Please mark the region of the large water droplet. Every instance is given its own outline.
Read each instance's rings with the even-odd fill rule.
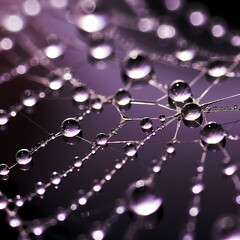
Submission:
[[[41,182],[38,182],[35,186],[36,193],[40,195],[43,195],[45,193],[46,189],[45,185]]]
[[[131,100],[131,96],[129,92],[125,90],[121,89],[115,94],[114,99],[117,105],[121,106],[125,106],[129,104],[130,104]]]
[[[4,195],[0,193],[0,210],[5,209],[7,207],[8,203],[8,199],[7,199],[5,195],[4,197]]]
[[[187,120],[188,121],[194,121],[198,119],[200,116],[201,118],[202,112],[201,108],[198,104],[192,103],[188,103],[185,105],[184,106],[181,111],[183,119]]]
[[[127,203],[129,210],[130,210],[136,214],[142,216],[147,216],[155,212],[159,209],[162,204],[162,200],[157,193],[157,192],[153,185],[152,185],[146,181],[142,180],[140,180],[130,186],[128,190],[128,198]]]
[[[74,7],[72,12],[76,25],[82,30],[86,32],[92,33],[97,32],[102,30],[108,25],[109,21],[109,17],[107,13],[103,11],[97,6],[96,5],[95,1],[89,0],[84,0],[82,1],[78,1],[77,5],[75,6]]]
[[[6,110],[2,109],[0,109],[0,126],[3,125],[4,125],[9,121],[8,112],[7,114]]]
[[[144,130],[148,130],[152,128],[152,120],[148,117],[146,117],[142,119],[140,123],[142,129]]]
[[[92,108],[95,110],[101,110],[103,106],[103,102],[100,98],[96,98],[92,100]]]
[[[187,83],[185,81],[181,80],[175,80],[170,86],[168,92],[169,97],[174,101],[179,102],[183,102],[187,100],[191,97],[191,89]]]
[[[97,60],[103,60],[113,55],[114,49],[112,44],[111,43],[104,40],[102,40],[100,41],[94,42],[90,44],[89,49],[89,55],[93,58]]]
[[[106,145],[108,140],[108,136],[107,135],[103,133],[99,133],[96,137],[96,140],[95,138],[97,145],[103,146]]]
[[[16,162],[21,165],[26,165],[30,163],[32,159],[32,156],[29,150],[27,149],[23,149],[19,150],[16,154]]]
[[[55,172],[53,172],[50,177],[51,183],[55,185],[59,185],[61,181],[61,175],[59,173]]]
[[[10,170],[7,164],[0,164],[0,174],[1,176],[5,176],[9,174]]]
[[[83,163],[82,159],[78,156],[77,155],[74,159],[74,167],[79,168],[81,167]]]
[[[48,84],[50,89],[54,90],[58,90],[62,87],[64,82],[62,77],[59,76],[55,74],[52,74],[49,78],[49,84]]]
[[[73,118],[69,118],[65,119],[61,125],[61,133],[66,137],[74,137],[78,135],[81,131],[80,125],[79,125],[78,121]]]
[[[208,64],[207,69],[207,74],[211,76],[211,77],[215,77],[216,78],[224,76],[227,72],[227,68],[225,64],[223,64],[225,63],[219,60],[215,60],[213,61],[212,61]]]
[[[15,216],[10,216],[7,218],[9,225],[13,228],[19,227],[22,223],[21,219],[18,217],[14,215]]]
[[[135,50],[134,50],[129,53],[129,55],[123,60],[122,67],[122,73],[129,77],[129,78],[134,79],[136,80],[145,78],[150,76],[153,71],[153,67],[152,63],[149,58],[145,54]]]
[[[124,147],[124,150],[127,156],[129,157],[133,157],[137,152],[137,148],[135,144],[131,143],[127,143]]]
[[[225,216],[219,219],[214,225],[214,240],[240,240],[240,220],[238,216],[235,216],[231,215],[229,216]]]
[[[73,91],[73,99],[77,102],[82,103],[86,102],[89,98],[90,95],[88,89],[84,86],[80,86],[76,87]]]
[[[22,104],[27,107],[33,107],[37,102],[37,98],[38,100],[37,94],[32,90],[26,90],[22,93],[21,98]]]
[[[208,144],[216,144],[222,141],[224,138],[226,134],[224,130],[221,125],[214,122],[208,122],[201,131],[201,138],[203,141],[204,142]]]
[[[92,238],[95,240],[102,240],[104,238],[105,234],[103,230],[101,229],[96,229],[92,231],[91,234]]]

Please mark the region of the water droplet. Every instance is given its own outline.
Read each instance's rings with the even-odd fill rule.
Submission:
[[[224,168],[222,172],[224,172],[222,173],[228,176],[232,176],[238,169],[238,166],[235,164],[230,163],[232,164],[227,164]]]
[[[137,152],[137,148],[135,144],[131,143],[127,143],[124,147],[124,150],[127,156],[129,157],[133,157]]]
[[[3,125],[5,125],[9,120],[8,114],[4,109],[0,109],[0,126]]]
[[[196,49],[192,46],[185,40],[180,40],[177,44],[177,48],[175,54],[176,58],[177,58],[181,61],[185,62],[187,61],[191,61],[196,55]]]
[[[199,10],[192,11],[190,14],[189,18],[190,22],[193,26],[197,27],[201,26],[205,24],[207,20],[207,17],[203,10],[199,9]]]
[[[165,115],[161,115],[160,114],[159,119],[161,122],[165,122],[166,118]]]
[[[81,131],[80,125],[79,125],[78,121],[73,118],[68,118],[64,120],[61,125],[61,132],[63,135],[64,136],[69,138],[77,136]]]
[[[32,232],[37,236],[43,235],[42,234],[44,231],[44,226],[40,225],[35,224],[37,225],[32,228]]]
[[[103,106],[103,103],[101,99],[100,98],[96,98],[92,100],[92,108],[95,110],[101,110]]]
[[[22,223],[21,219],[18,217],[14,215],[15,216],[8,216],[7,220],[8,220],[9,225],[13,228],[19,227]]]
[[[73,98],[76,102],[83,103],[87,101],[89,99],[90,95],[88,89],[84,86],[80,86],[76,87],[73,91]]]
[[[58,90],[62,87],[64,82],[62,78],[59,76],[55,74],[51,74],[51,76],[49,78],[49,84],[48,84],[50,89],[54,90]]]
[[[15,201],[16,206],[21,207],[23,206],[24,202],[24,201],[20,195],[17,195],[14,201]]]
[[[208,122],[201,131],[201,137],[202,141],[208,144],[216,144],[222,141],[224,138],[226,134],[224,130],[221,125],[214,122]]]
[[[5,195],[4,195],[0,193],[0,210],[2,210],[6,208],[8,204],[8,200]]]
[[[121,89],[115,94],[114,98],[117,105],[121,106],[125,106],[130,104],[131,100],[131,96],[129,92],[125,90]]]
[[[57,212],[57,219],[62,222],[63,221],[65,220],[67,216],[66,212],[62,209],[59,209]]]
[[[219,60],[216,60],[212,61],[208,64],[207,69],[207,74],[211,76],[212,77],[216,78],[224,76],[227,72],[227,68],[224,62],[223,62]]]
[[[32,156],[29,150],[27,149],[23,149],[19,150],[16,154],[16,162],[21,165],[25,165],[29,164],[32,160]]]
[[[176,33],[176,31],[175,27],[169,24],[161,24],[158,29],[157,32],[158,37],[161,39],[170,39],[174,37],[175,37]]]
[[[73,7],[72,12],[75,23],[80,29],[86,32],[92,33],[101,31],[102,30],[107,26],[110,20],[108,14],[99,7],[99,5],[96,5],[95,1],[91,0],[83,0],[85,1],[80,1]],[[103,9],[105,9],[104,6]]]
[[[46,189],[45,185],[41,182],[38,182],[35,186],[36,193],[40,195],[43,195],[45,193]]]
[[[60,57],[65,53],[65,49],[64,45],[63,45],[60,43],[55,43],[57,44],[52,44],[48,46],[44,49],[44,51],[47,57],[51,59],[55,59]]]
[[[102,240],[104,238],[105,234],[103,230],[101,229],[96,229],[92,231],[91,234],[92,238],[95,240]]]
[[[140,123],[142,129],[144,130],[148,130],[152,128],[152,120],[148,117],[146,117],[142,119]]]
[[[78,193],[78,203],[81,205],[85,205],[87,203],[88,199],[84,191],[83,190],[79,190]]]
[[[103,133],[99,133],[96,137],[95,141],[96,139],[96,144],[102,146],[106,145],[108,140],[108,136],[107,135]]]
[[[32,90],[26,90],[22,93],[21,98],[22,104],[27,107],[33,107],[37,102],[37,98],[38,100],[37,94]]]
[[[200,210],[198,206],[194,206],[189,209],[189,214],[193,217],[195,217],[199,214]]]
[[[55,172],[53,172],[50,177],[50,179],[51,183],[55,185],[59,185],[61,181],[61,175],[59,173]]]
[[[188,121],[194,121],[198,119],[198,118],[202,116],[202,112],[201,108],[198,104],[192,103],[189,103],[185,104],[181,111],[182,115],[183,118]]]
[[[148,56],[143,53],[136,50],[132,50],[128,55],[123,61],[123,63],[121,67],[122,69],[122,73],[126,75],[128,77],[135,80],[142,79],[148,77],[150,77],[152,72],[153,72],[153,67],[152,63],[148,57]]]
[[[90,43],[89,53],[91,57],[97,60],[103,60],[113,55],[114,50],[113,45],[109,42],[107,42],[107,41],[103,39],[98,41]]]
[[[7,164],[0,164],[0,174],[1,176],[5,176],[9,174],[10,170]]]
[[[153,185],[152,185],[146,181],[142,180],[140,180],[130,186],[128,190],[127,197],[128,197],[127,202],[128,208],[133,212],[138,215],[143,216],[147,216],[155,212],[159,209],[162,204],[162,200],[159,196],[156,190]]]
[[[203,184],[202,183],[198,183],[196,184],[192,187],[192,191],[194,194],[198,194],[202,192],[205,188]]]
[[[191,97],[191,89],[188,84],[188,83],[184,82],[186,81],[180,80],[175,80],[170,86],[168,90],[168,94],[170,98],[174,101],[179,102],[183,102],[187,100]]]
[[[102,186],[99,181],[100,180],[94,180],[93,191],[95,192],[99,192],[101,190]]]
[[[173,154],[175,152],[175,148],[173,144],[172,143],[168,143],[167,145],[166,143],[165,150],[168,154]]]
[[[74,167],[80,168],[82,165],[83,164],[82,159],[78,156],[77,155],[74,159]]]
[[[240,220],[238,216],[230,215],[229,216],[225,216],[218,219],[214,225],[214,229],[213,227],[214,233],[214,239],[221,240],[236,240],[240,239]]]

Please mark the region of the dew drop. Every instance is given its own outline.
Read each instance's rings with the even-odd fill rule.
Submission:
[[[21,165],[25,165],[29,164],[32,160],[32,156],[29,150],[27,149],[23,149],[19,150],[16,154],[16,162]]]
[[[35,186],[36,193],[40,195],[44,195],[45,191],[46,191],[46,187],[45,186],[42,182],[38,182]]]
[[[101,110],[103,106],[103,103],[101,99],[100,98],[96,98],[92,100],[92,108],[95,110]]]
[[[207,74],[211,76],[212,77],[216,78],[224,76],[227,72],[227,68],[225,64],[223,64],[225,63],[219,60],[215,60],[213,61],[212,61],[208,64],[207,69]]]
[[[131,143],[127,143],[124,147],[125,154],[129,157],[131,157],[135,156],[135,155],[137,152],[137,148],[135,144]]]
[[[28,90],[30,89],[26,90],[22,93],[21,98],[22,104],[27,107],[33,107],[37,102],[37,98],[38,100],[37,94],[32,90]]]
[[[175,152],[175,148],[173,144],[172,143],[168,143],[167,145],[166,143],[165,150],[168,154],[173,154]]]
[[[93,58],[97,60],[103,60],[113,55],[114,49],[112,44],[111,43],[104,40],[100,40],[102,41],[93,42],[95,43],[90,44],[89,53],[89,55]]]
[[[107,135],[103,133],[100,133],[96,136],[95,141],[96,139],[96,144],[100,146],[102,146],[106,145],[108,140],[108,136]]]
[[[130,104],[131,100],[131,96],[129,92],[125,90],[121,89],[115,94],[114,98],[117,105],[122,106],[126,106]]]
[[[6,110],[2,109],[0,109],[0,126],[4,125],[9,121],[8,112],[7,114]]]
[[[81,129],[79,124],[77,120],[73,118],[68,118],[64,120],[61,125],[61,132],[63,135],[64,136],[69,138],[77,136],[81,131]]]
[[[202,183],[198,183],[196,184],[192,187],[192,191],[194,194],[198,194],[202,192],[204,189],[205,188],[203,184]]]
[[[240,238],[240,220],[238,216],[230,215],[229,216],[225,216],[218,219],[214,225],[214,235],[215,239],[220,240],[239,240]]]
[[[146,117],[142,119],[140,123],[141,128],[144,130],[148,130],[152,128],[152,120],[148,117]]]
[[[188,121],[194,121],[198,119],[198,118],[202,116],[202,112],[201,108],[198,104],[192,103],[189,103],[185,104],[181,111],[183,119],[184,119]]]
[[[101,229],[96,229],[92,231],[91,234],[92,238],[95,240],[102,240],[104,238],[105,234],[103,230]]]
[[[147,55],[136,50],[132,50],[128,55],[123,61],[123,63],[121,67],[122,71],[122,73],[129,77],[129,78],[134,79],[136,80],[141,79],[148,77],[150,77],[152,72],[153,72],[153,67],[152,63],[148,57]]]
[[[95,1],[89,0],[85,0],[83,1],[79,1],[77,5],[74,8],[72,12],[75,23],[77,27],[86,32],[92,33],[101,31],[102,30],[108,25],[110,19],[109,18],[108,14],[104,11],[103,11],[96,5]]]
[[[5,176],[9,174],[10,170],[8,165],[6,164],[0,164],[0,174],[1,176]]]
[[[127,205],[130,211],[134,212],[136,214],[142,216],[147,216],[155,212],[159,209],[162,204],[162,199],[158,194],[155,188],[151,184],[146,181],[142,180],[140,180],[130,186],[128,190],[127,197]]]
[[[59,76],[55,74],[52,74],[49,78],[49,84],[48,84],[50,89],[54,90],[58,90],[62,87],[64,82],[62,78]]]
[[[14,215],[15,216],[9,216],[7,220],[8,220],[8,224],[13,228],[19,227],[22,223],[21,219],[18,217]]]
[[[76,102],[83,103],[87,101],[89,99],[90,95],[88,89],[84,86],[80,86],[76,87],[73,91],[73,98]]]
[[[208,122],[203,128],[200,133],[202,141],[208,144],[216,144],[222,141],[224,138],[226,134],[224,130],[221,125],[216,123],[217,122]]]
[[[6,208],[8,204],[8,200],[5,195],[4,195],[0,193],[0,210],[2,210]]]
[[[191,89],[187,83],[185,81],[181,80],[175,80],[170,86],[168,90],[168,96],[174,101],[179,102],[183,102],[187,100],[191,97]]]
[[[74,167],[79,168],[81,167],[83,163],[81,158],[78,156],[77,155],[74,159]]]
[[[61,181],[61,175],[59,173],[55,172],[53,172],[50,177],[50,179],[51,183],[55,185],[59,185]]]
[[[238,166],[235,164],[228,164],[228,165],[224,167],[223,171],[222,171],[224,175],[228,176],[232,176],[238,169]]]

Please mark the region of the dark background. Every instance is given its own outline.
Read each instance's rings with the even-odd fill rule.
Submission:
[[[179,238],[179,234],[187,221],[187,211],[189,202],[192,196],[190,192],[191,180],[195,173],[196,163],[201,158],[201,146],[189,142],[199,138],[199,129],[190,129],[182,125],[178,137],[182,143],[176,146],[176,154],[164,164],[162,173],[156,178],[156,185],[164,200],[163,208],[164,214],[163,219],[151,230],[142,229],[137,232],[135,239],[154,239],[174,240]],[[80,234],[88,234],[91,229],[92,222],[103,221],[110,215],[114,208],[116,199],[124,197],[126,190],[131,183],[145,177],[153,159],[159,158],[164,150],[165,143],[172,139],[176,125],[175,121],[163,131],[149,141],[144,147],[139,150],[138,157],[124,166],[103,188],[101,192],[91,199],[83,211],[89,211],[90,217],[86,218],[82,217],[81,209],[71,214],[65,222],[61,223],[45,232],[42,239],[77,239]],[[98,153],[85,163],[83,169],[79,172],[75,171],[63,180],[59,189],[49,188],[43,199],[34,199],[30,204],[26,204],[19,213],[24,220],[46,217],[55,213],[55,209],[59,206],[66,206],[70,199],[74,198],[78,189],[88,190],[92,185],[93,179],[102,179],[105,169],[112,169],[116,159],[123,157],[123,144],[112,146]],[[37,181],[47,182],[51,173],[55,171],[61,172],[72,164],[73,158],[77,155],[81,157],[91,150],[91,146],[82,141],[74,146],[68,145],[60,138],[34,154],[32,170],[26,172],[20,171],[17,167],[12,170],[8,181],[0,181],[0,190],[11,198],[18,194],[23,196],[34,190],[34,186]],[[232,182],[221,175],[223,154],[219,152],[208,152],[204,180],[206,188],[202,195],[202,203],[196,231],[196,240],[212,239],[212,227],[216,219],[223,214],[236,212],[237,208],[233,201],[235,192]],[[57,60],[56,64],[64,66],[72,66],[74,75],[98,93],[111,95],[124,85],[122,80],[118,61],[110,62],[105,70],[97,70],[87,59],[86,49],[80,50],[69,47],[66,52],[63,59]],[[22,148],[30,148],[49,137],[45,132],[38,128],[21,114],[11,120],[8,129],[0,132],[0,149],[1,163],[14,164],[15,160],[15,153]],[[71,85],[66,85],[53,100],[43,100],[38,103],[31,114],[26,115],[49,132],[58,132],[61,123],[65,118],[78,115],[79,109],[71,103]],[[118,124],[120,117],[115,108],[107,104],[101,114],[90,114],[81,123],[83,135],[86,139],[93,140],[99,132],[107,133]],[[22,76],[0,86],[0,107],[6,109],[18,101],[22,91],[28,88],[38,90],[43,86],[26,79]],[[67,38],[72,36],[81,38],[75,29],[54,16],[46,14],[47,18],[39,18],[33,22],[38,27],[34,29],[30,27],[28,32],[33,38],[43,40],[44,36],[40,35],[41,29],[48,22],[47,30],[70,34],[61,35]],[[206,38],[192,32],[190,27],[184,21],[175,22],[191,40],[202,46],[226,55],[238,53],[238,49],[232,48],[225,42],[215,42],[206,33],[202,33]],[[193,70],[156,63],[154,65],[158,81],[167,84],[177,79],[182,79],[189,83],[199,72]],[[239,28],[236,1],[229,1],[224,3],[216,1],[201,1],[206,4],[211,14],[222,16],[230,27]],[[218,85],[204,97],[203,102],[206,102],[238,93],[240,88],[239,78],[230,78]],[[168,116],[171,112],[158,107],[135,105],[124,115],[135,117],[157,117],[161,114]],[[126,125],[113,140],[139,140],[145,137],[145,133],[141,132],[139,122],[133,122]],[[162,96],[161,92],[147,85],[130,88],[130,93],[134,99],[153,100]],[[122,239],[132,220],[125,212],[113,226],[106,239]],[[239,119],[239,112],[227,112],[223,113],[212,113],[207,116],[208,121],[216,121],[222,124]],[[0,228],[4,239],[16,239],[17,231],[8,227],[5,220],[5,212],[0,212]],[[142,36],[141,41],[146,42],[144,47],[161,51],[162,47],[161,43],[150,35]],[[227,140],[226,148],[234,161],[238,161],[239,151],[239,143]],[[210,85],[204,76],[192,89],[193,95],[198,96]],[[7,62],[8,53],[2,55],[1,61],[3,72],[11,67],[11,63]],[[220,106],[231,106],[239,103],[239,97],[215,105]],[[116,59],[121,59],[126,54],[116,42]],[[109,1],[108,7],[120,5],[122,9],[129,11],[124,3]],[[161,1],[148,1],[154,11],[161,7]],[[237,124],[228,131],[232,135],[239,135],[239,128]],[[124,34],[139,41],[137,33],[125,31]],[[45,70],[37,69],[35,73],[44,76]],[[18,47],[18,54],[24,58],[23,51]],[[154,120],[154,130],[160,122]],[[149,47],[149,39],[154,42]],[[73,67],[83,64],[80,68]],[[69,96],[69,101],[63,98]]]

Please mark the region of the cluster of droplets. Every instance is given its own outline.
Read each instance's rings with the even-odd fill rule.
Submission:
[[[148,136],[141,141],[128,141],[123,148],[126,157],[116,162],[113,169],[107,172],[101,180],[94,180],[91,189],[87,192],[79,190],[76,202],[83,207],[95,193],[100,192],[104,184],[112,179],[113,175],[126,164],[128,160],[136,156],[139,148],[154,135],[176,119],[183,122],[186,126],[192,128],[201,127],[200,135],[203,152],[201,164],[197,168],[197,176],[194,180],[191,190],[194,196],[188,213],[191,218],[197,217],[200,211],[200,194],[205,188],[202,182],[206,149],[217,146],[222,149],[227,134],[221,125],[215,122],[208,122],[202,127],[205,106],[193,97],[190,84],[182,80],[175,80],[166,90],[161,84],[157,85],[156,77],[152,61],[154,57],[139,50],[131,50],[121,62],[121,70],[123,82],[127,85],[131,86],[137,83],[148,83],[159,87],[161,91],[167,93],[169,108],[176,111],[175,115],[165,124],[167,118],[163,115],[159,115],[160,125],[157,129],[153,131],[153,120],[148,117],[140,118],[140,127]],[[61,74],[57,72],[51,72],[47,79],[41,79],[42,83],[47,87],[47,91],[38,93],[29,89],[25,90],[20,97],[21,103],[15,108],[8,112],[0,108],[0,126],[6,125],[11,117],[15,117],[17,113],[25,107],[30,108],[34,107],[38,101],[46,96],[49,90],[58,91],[68,79],[73,86],[72,93],[72,98],[78,105],[86,104],[89,108],[82,115],[65,119],[60,126],[60,132],[51,136],[48,140],[44,141],[36,148],[19,150],[16,154],[16,164],[23,166],[31,164],[34,153],[39,149],[46,146],[49,141],[61,136],[70,141],[75,138],[81,139],[82,130],[79,122],[93,110],[101,110],[104,103],[111,103],[118,109],[121,114],[121,110],[137,102],[132,98],[128,88],[119,89],[112,98],[96,94],[85,85],[73,78],[70,71],[65,69]],[[112,41],[106,36],[110,27],[111,15],[93,0],[84,0],[78,2],[71,10],[72,21],[78,29],[88,34],[88,56],[99,63],[97,67],[101,69],[103,60],[109,59],[114,56],[114,47]],[[163,200],[157,191],[151,178],[135,182],[128,189],[125,204],[121,204],[116,207],[116,213],[121,214],[127,210],[136,215],[145,217],[153,214],[161,209]],[[18,194],[14,200],[17,207],[22,207],[25,201],[29,201],[35,196],[43,197],[48,187],[52,185],[57,189],[63,179],[75,168],[79,170],[84,162],[101,147],[106,147],[109,143],[109,139],[128,121],[135,120],[130,118],[125,118],[121,115],[122,121],[115,130],[108,134],[98,133],[93,142],[89,141],[92,146],[92,151],[83,158],[76,156],[73,161],[73,166],[63,173],[53,172],[49,179],[49,183],[37,182],[35,186],[35,192],[23,198]],[[157,19],[143,18],[141,9],[146,5],[141,5],[141,0],[136,1],[127,1],[136,11],[139,18],[138,27],[140,31],[145,32],[156,30],[157,35],[162,41],[177,37],[179,33],[174,25],[163,21],[159,25]],[[200,65],[196,66],[209,77],[217,80],[229,74],[229,70],[224,62],[220,60],[207,61],[207,65]],[[50,34],[47,39],[47,46],[41,50],[42,55],[50,60],[59,58],[64,55],[66,46],[60,42],[54,34]],[[232,237],[239,237],[239,219],[232,217],[227,217],[219,225],[217,234],[219,239],[228,239]],[[179,43],[178,48],[175,53],[175,57],[182,62],[188,62],[194,59],[199,52],[195,46],[190,45],[184,40]],[[22,30],[25,24],[23,17],[16,15],[8,15],[2,24],[8,32],[18,32]],[[152,162],[152,174],[159,173],[167,156],[172,156],[175,152],[175,144],[178,143],[175,136],[165,147],[165,154],[160,159]],[[23,7],[26,16],[37,16],[41,11],[43,6],[36,0],[25,0]],[[200,27],[207,23],[207,15],[199,10],[191,10],[189,17],[190,23],[195,27]],[[95,240],[103,240],[110,224],[114,222],[112,217],[105,225],[95,224],[90,236]],[[0,82],[4,82],[18,75],[24,75],[34,64],[18,65],[8,76],[1,76]],[[56,215],[51,219],[61,222],[65,220],[70,212],[76,210],[78,206],[74,203],[67,209],[58,208]],[[48,226],[43,222],[37,220],[32,223],[30,232],[39,237]],[[16,212],[11,212],[7,217],[8,224],[14,228],[23,224]],[[220,23],[211,26],[212,35],[217,38],[224,36],[226,30]],[[12,50],[14,42],[9,38],[2,38],[0,42],[0,51]],[[182,5],[181,1],[173,1],[165,0],[165,7],[170,11],[178,11]],[[224,175],[233,176],[239,167],[235,164],[227,164],[223,170]],[[195,223],[191,220],[188,225],[183,240],[192,239],[192,234],[195,229]],[[6,164],[0,164],[0,175],[4,180],[9,174],[11,169],[14,165],[10,167]],[[0,210],[7,209],[8,203],[12,201],[0,192]],[[61,4],[53,0],[48,3],[55,8],[64,8],[67,4],[66,0]],[[237,46],[237,36],[234,36],[233,46]],[[45,66],[52,62],[45,59]],[[239,194],[235,201],[240,204]],[[54,220],[50,226],[55,225]]]

